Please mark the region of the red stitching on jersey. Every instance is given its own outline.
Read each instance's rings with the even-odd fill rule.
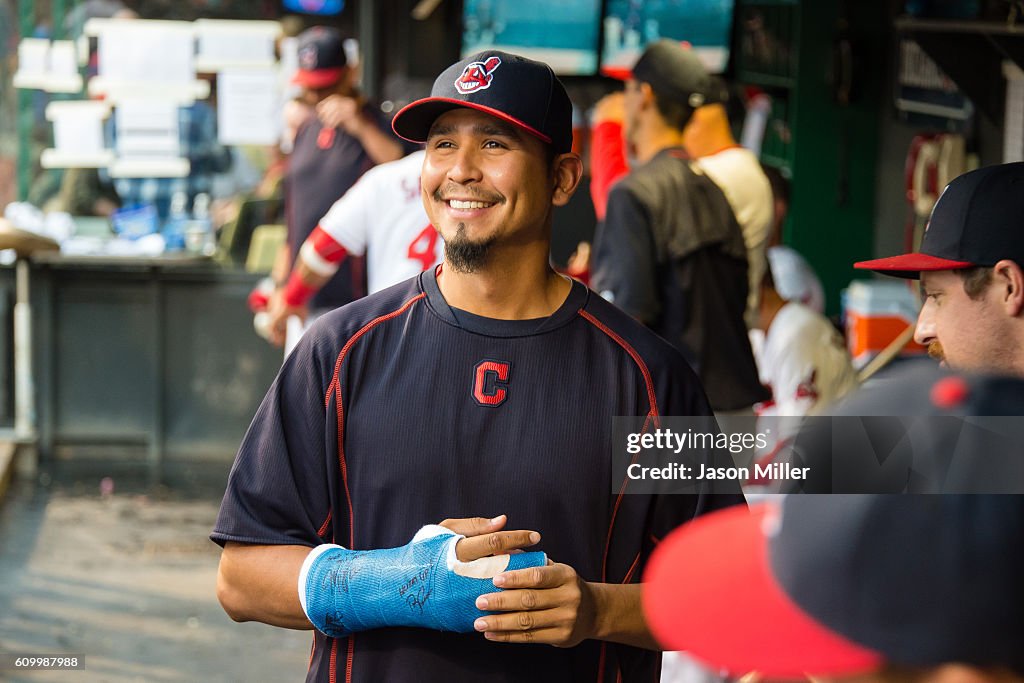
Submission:
[[[597,681],[599,683],[603,680],[604,676],[604,671],[606,654],[606,650],[607,642],[602,640],[599,659],[598,664],[598,676]]]
[[[653,534],[649,535],[651,542],[652,540],[655,545],[659,545],[661,543],[661,539],[660,539],[656,536]]]
[[[344,409],[340,381],[334,382],[336,397],[337,439],[338,454],[343,487],[348,510],[349,534],[347,548],[354,548],[354,511],[348,481],[347,462],[344,452]],[[335,529],[335,538],[338,533]]]
[[[324,537],[326,533],[332,519],[332,511],[329,511],[327,517],[323,523],[318,530],[317,535],[322,538]]]
[[[332,379],[325,397],[325,407],[329,405],[332,390],[336,395],[336,412],[338,423],[338,443],[339,461],[342,477],[342,481],[349,513],[349,531],[348,548],[355,549],[354,534],[354,518],[351,497],[348,484],[347,464],[344,453],[344,409],[342,397],[340,378],[340,369],[347,354],[351,348],[364,334],[377,325],[403,314],[416,302],[425,297],[426,293],[421,293],[408,301],[395,311],[376,318],[365,325],[352,336],[343,347],[337,358]]]
[[[350,634],[348,637],[348,649],[346,663],[346,683],[351,683],[352,679],[352,674],[354,655],[354,634]]]
[[[632,576],[634,572],[638,567],[641,555],[640,552],[638,552],[630,568],[627,572],[622,582],[623,584],[627,584],[631,582]]]
[[[660,422],[653,382],[648,369],[638,353],[622,338],[599,321],[593,315],[581,309],[578,314],[610,337],[626,351],[641,370],[645,382],[650,408],[642,431],[646,431],[649,422],[653,419],[655,426],[660,428]],[[616,498],[609,525],[602,565],[602,580],[607,582],[607,565],[614,525],[621,502],[628,484],[628,476],[624,481]]]
[[[600,329],[604,333],[609,336],[625,350],[639,367],[643,375],[645,382],[650,406],[651,414],[655,421],[656,427],[660,427],[660,422],[655,393],[652,380],[648,369],[646,365],[635,350],[622,338],[599,321],[591,314],[584,310],[580,310],[579,314]]]
[[[329,681],[331,683],[336,683],[336,668],[337,646],[337,639],[332,637],[332,644],[330,656]]]

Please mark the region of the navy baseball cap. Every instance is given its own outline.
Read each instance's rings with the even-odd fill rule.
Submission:
[[[985,494],[1024,494],[1024,378],[951,372],[928,360],[902,363],[831,407],[831,416],[817,416],[806,419],[776,458],[808,469],[804,479],[779,482],[773,492],[816,494],[840,493]]]
[[[310,89],[322,89],[336,84],[342,76],[347,64],[342,38],[338,31],[330,27],[316,26],[301,33],[298,38],[298,61],[299,67],[293,79],[294,83]]]
[[[956,662],[982,667],[1005,667],[1024,674],[1024,583],[1019,576],[1024,557],[1024,496],[792,495],[750,508],[737,507],[706,515],[670,533],[653,553],[644,577],[642,603],[651,632],[666,648],[686,651],[710,665],[737,675],[755,671],[767,678],[796,679],[809,675],[840,676],[871,673],[888,664],[922,668]]]
[[[1024,266],[1024,197],[1024,161],[977,169],[955,178],[944,190],[934,207],[919,252],[855,263],[855,268],[875,271],[898,277],[918,279],[922,271],[954,270],[978,266],[993,266],[1002,259],[1010,259]]]
[[[552,146],[556,153],[569,152],[572,145],[572,104],[562,84],[547,64],[504,52],[492,50],[475,54],[449,67],[435,81],[429,97],[412,102],[397,113],[392,124],[395,134],[413,142],[424,143],[435,120],[444,113],[459,107],[475,109],[511,123]]]
[[[658,96],[696,108],[707,104],[724,103],[728,98],[727,88],[722,80],[710,75],[689,44],[677,42],[667,39],[661,39],[648,45],[631,70],[603,67],[601,73],[620,80],[634,80],[648,83]]]

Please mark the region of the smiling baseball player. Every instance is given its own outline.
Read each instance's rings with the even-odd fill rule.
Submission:
[[[707,511],[742,501],[737,482],[712,482],[674,496],[639,492],[613,460],[612,416],[633,416],[651,430],[667,415],[707,416],[711,412],[697,377],[673,347],[581,284],[555,273],[549,260],[553,208],[567,204],[582,178],[582,159],[571,151],[571,101],[548,65],[493,50],[452,65],[436,79],[431,95],[399,111],[393,126],[402,137],[426,144],[421,197],[431,222],[446,241],[443,265],[320,317],[285,362],[240,447],[212,538],[223,545],[217,595],[233,619],[316,630],[307,681],[388,682],[652,681],[661,659],[642,619],[638,578],[650,553],[669,529]],[[518,552],[496,574],[484,573],[485,591],[472,590],[457,569],[462,564],[536,545],[551,561],[528,566]],[[443,526],[466,538],[426,537],[416,529],[447,518]],[[696,456],[712,465],[724,452],[698,449]]]

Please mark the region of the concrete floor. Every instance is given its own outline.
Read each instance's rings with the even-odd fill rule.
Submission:
[[[311,638],[309,633],[278,629],[259,624],[235,624],[223,613],[213,592],[220,549],[207,538],[215,518],[229,465],[180,466],[158,486],[149,483],[144,471],[110,461],[85,465],[65,463],[43,469],[36,482],[15,481],[0,504],[0,653],[62,655],[85,655],[85,671],[18,672],[0,669],[0,681],[174,682],[185,681],[303,681]],[[109,476],[113,489],[101,484]]]

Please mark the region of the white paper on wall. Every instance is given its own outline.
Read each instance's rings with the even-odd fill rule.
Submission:
[[[235,67],[271,67],[275,62],[275,41],[282,31],[279,22],[265,21],[241,21],[200,19],[195,21],[198,51],[196,59],[196,69],[202,72],[212,72]]]
[[[157,158],[176,157],[180,155],[180,142],[178,108],[174,103],[146,100],[120,102],[116,109],[115,117],[116,133],[116,150],[119,158]]]
[[[218,74],[217,88],[218,92],[218,136],[222,144],[234,145],[239,144],[270,145],[275,144],[281,135],[282,121],[280,84],[277,69],[245,69],[241,70],[225,70]]]
[[[103,79],[116,82],[136,82],[178,84],[186,84],[195,80],[194,54],[194,29],[189,22],[180,22],[136,20],[111,20],[103,25],[99,35],[98,58],[99,75]]]
[[[13,85],[17,88],[43,88],[48,76],[50,41],[46,39],[36,38],[22,38],[18,45],[18,68],[13,79]]]
[[[104,148],[103,124],[110,111],[109,103],[94,101],[55,101],[46,106],[46,118],[53,122],[54,147],[43,151],[41,162],[44,167],[100,167],[108,165],[113,159],[113,152]]]

